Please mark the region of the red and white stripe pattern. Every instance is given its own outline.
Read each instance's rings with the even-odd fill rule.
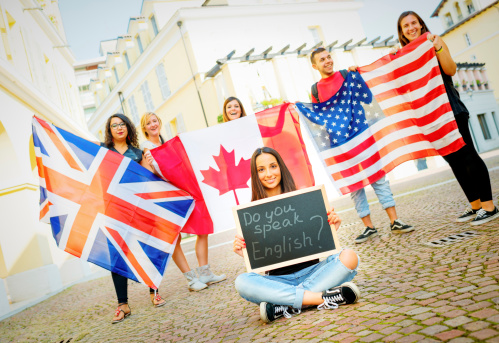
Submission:
[[[370,65],[357,68],[373,94],[385,116],[357,137],[344,145],[321,152],[328,172],[342,194],[347,194],[375,182],[397,166],[404,162],[430,156],[440,155],[444,156],[460,149],[464,144],[456,123],[444,86],[435,52],[432,44],[425,34],[403,48],[395,55],[387,55]]]

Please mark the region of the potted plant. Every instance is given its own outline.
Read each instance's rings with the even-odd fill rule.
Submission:
[[[455,89],[456,88],[459,88],[460,86],[459,82],[456,81],[454,84]]]

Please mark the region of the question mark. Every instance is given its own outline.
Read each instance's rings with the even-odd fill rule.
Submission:
[[[324,225],[324,221],[322,217],[323,216],[317,215],[316,215],[312,217],[311,216],[310,221],[315,218],[319,218],[321,221],[321,226],[318,233],[319,248],[322,248],[320,244],[320,235]]]

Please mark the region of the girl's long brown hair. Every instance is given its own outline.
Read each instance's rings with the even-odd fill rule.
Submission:
[[[235,100],[237,101],[240,107],[241,111],[241,117],[245,117],[246,115],[244,108],[241,102],[238,98],[234,97],[230,97],[226,99],[223,105],[223,121],[225,122],[229,122],[230,120],[227,114],[226,109],[227,104],[232,101]]]
[[[256,162],[257,157],[264,153],[273,155],[276,159],[280,169],[281,173],[281,179],[280,183],[281,189],[281,193],[285,193],[293,191],[297,189],[292,176],[290,172],[279,153],[275,150],[266,146],[261,148],[257,148],[253,154],[251,160],[251,172],[252,194],[252,201],[263,199],[268,197],[268,196],[259,178],[258,173]]]
[[[110,116],[107,121],[106,125],[105,134],[105,141],[104,143],[108,149],[109,148],[114,147],[113,137],[112,136],[110,123],[111,123],[112,118],[118,118],[122,120],[126,124],[127,130],[127,134],[126,143],[133,146],[137,148],[139,147],[138,142],[137,132],[134,125],[132,123],[129,118],[122,114],[117,113]]]
[[[416,13],[413,11],[404,11],[399,17],[397,24],[398,35],[399,41],[402,46],[402,47],[408,44],[409,40],[404,36],[402,31],[401,22],[403,19],[409,15],[412,15],[416,17],[422,27],[421,31],[421,35],[427,32],[429,32],[429,30],[422,18]]]

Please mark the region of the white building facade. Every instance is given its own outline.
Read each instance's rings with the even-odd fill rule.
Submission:
[[[0,229],[0,320],[44,297],[60,290],[92,272],[88,264],[70,256],[57,248],[49,226],[39,222],[39,190],[32,136],[31,122],[34,115],[86,138],[92,138],[87,129],[80,103],[73,67],[74,57],[68,48],[61,23],[57,1],[11,0],[0,0],[0,108],[0,216],[1,220]]]

